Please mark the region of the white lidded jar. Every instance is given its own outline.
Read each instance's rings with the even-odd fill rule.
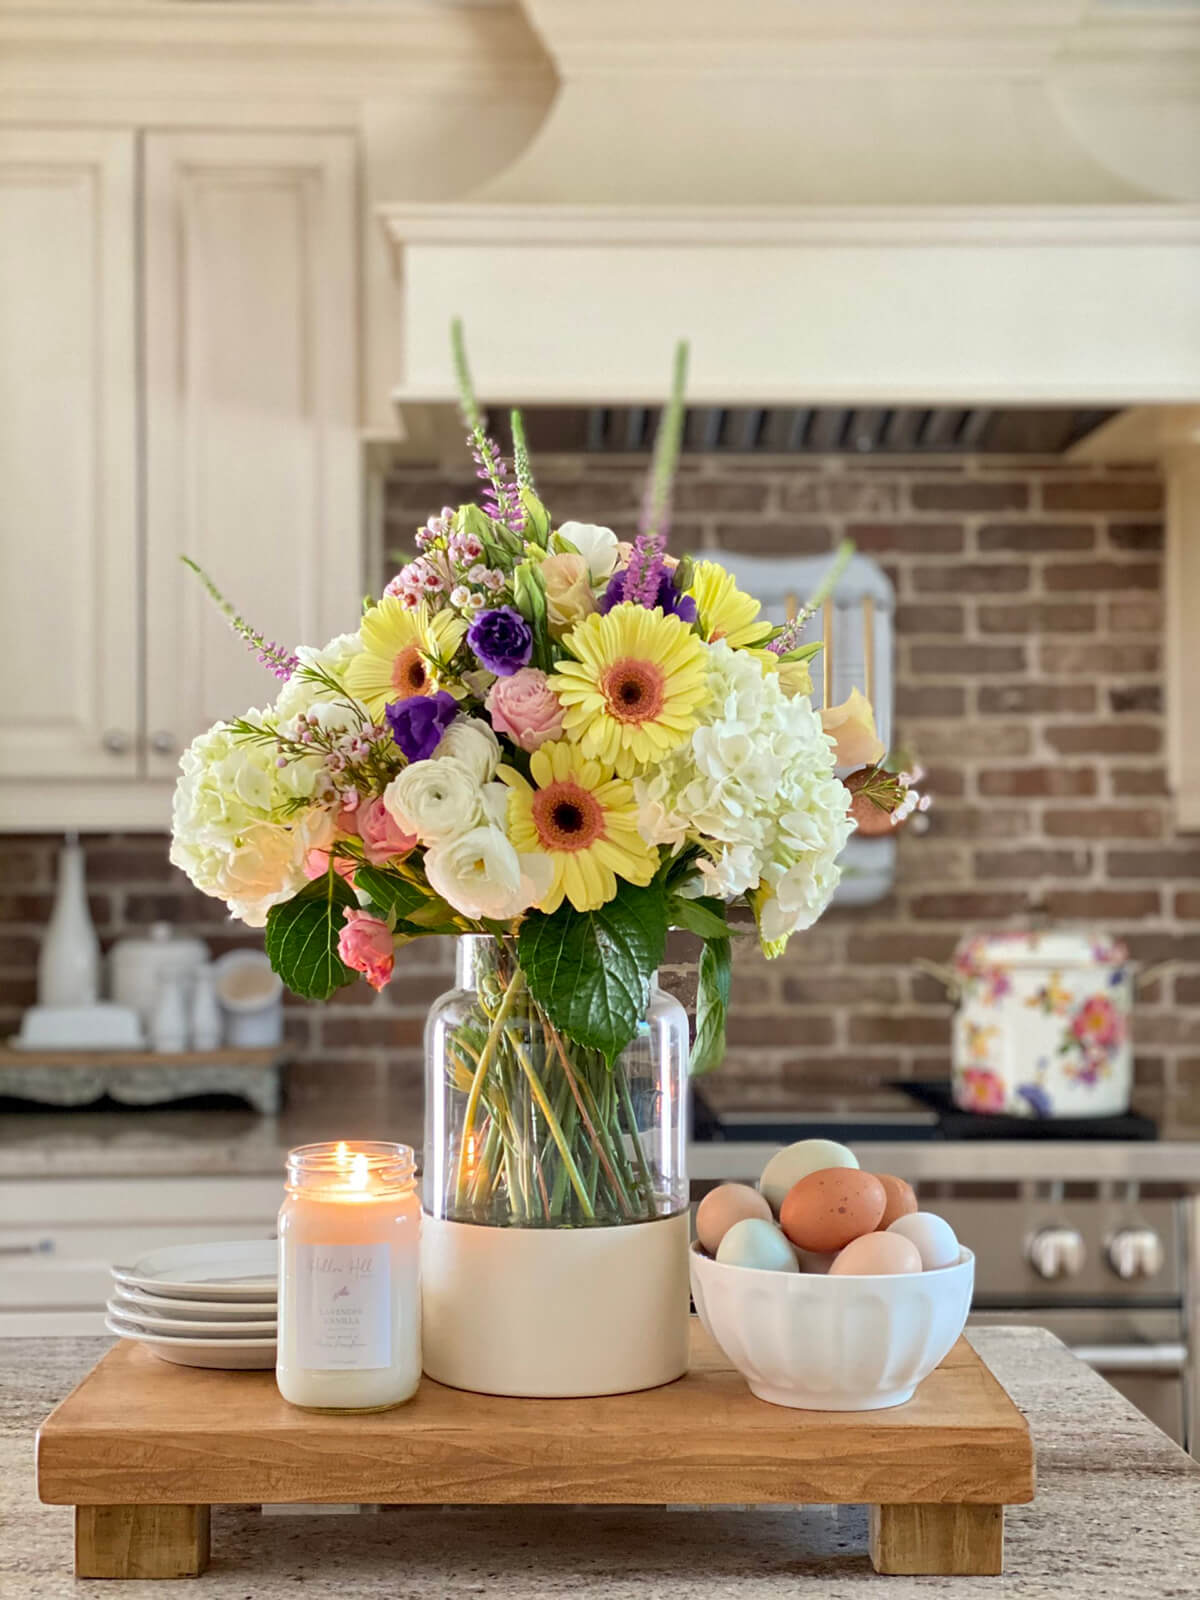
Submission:
[[[389,1142],[307,1144],[288,1153],[287,1195],[279,1215],[279,1251],[277,1383],[284,1400],[305,1409],[345,1412],[384,1410],[407,1400],[415,1392],[421,1376],[419,1261],[420,1208],[415,1190],[413,1149]]]
[[[1126,946],[1102,933],[1079,929],[986,933],[963,940],[956,953],[954,979],[959,1004],[953,1026],[953,1099],[962,1110],[1045,1118],[1070,1117],[1089,1118],[1118,1115],[1129,1110],[1133,1079],[1130,1028],[1133,976]]]

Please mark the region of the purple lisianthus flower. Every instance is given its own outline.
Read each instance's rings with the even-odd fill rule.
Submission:
[[[457,716],[457,705],[453,696],[445,691],[439,691],[432,696],[416,695],[388,704],[384,711],[395,743],[410,762],[428,759],[433,755],[445,731]]]
[[[504,606],[491,610],[481,611],[471,622],[467,632],[467,642],[483,667],[500,677],[508,677],[529,664],[532,655],[533,635],[530,626],[514,607]]]
[[[660,607],[665,615],[675,615],[689,625],[697,620],[697,611],[694,599],[688,595],[681,595],[675,587],[672,573],[664,567],[657,576],[650,608]],[[625,602],[625,582],[628,568],[613,575],[598,603],[598,610],[605,615],[617,604]]]

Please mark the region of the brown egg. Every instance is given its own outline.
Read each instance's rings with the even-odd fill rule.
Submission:
[[[697,1207],[695,1223],[697,1237],[704,1250],[715,1256],[724,1236],[736,1222],[749,1218],[759,1218],[769,1222],[773,1221],[769,1203],[758,1191],[745,1184],[725,1183],[712,1190],[704,1196]]]
[[[851,1168],[830,1168],[811,1173],[793,1186],[784,1199],[780,1214],[780,1226],[793,1244],[806,1251],[827,1252],[840,1250],[853,1239],[878,1228],[887,1200],[885,1187],[875,1175]]]
[[[895,1176],[886,1174],[874,1174],[885,1189],[886,1201],[883,1215],[876,1227],[880,1230],[886,1229],[901,1216],[917,1213],[918,1203],[914,1189],[907,1181]]]

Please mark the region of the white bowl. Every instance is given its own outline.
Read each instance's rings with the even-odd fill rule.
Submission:
[[[970,1307],[974,1280],[974,1255],[964,1248],[954,1266],[919,1273],[882,1276],[831,1276],[813,1273],[793,1274],[726,1265],[709,1258],[694,1243],[690,1255],[691,1286],[696,1308],[705,1328],[759,1398],[775,1404],[803,1409],[845,1411],[880,1409],[906,1403],[919,1383],[942,1361],[963,1331]]]

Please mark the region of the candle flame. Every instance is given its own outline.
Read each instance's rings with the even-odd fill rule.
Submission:
[[[340,1169],[345,1169],[349,1164],[349,1158],[347,1146],[345,1140],[340,1140],[337,1145],[335,1152],[335,1161]]]
[[[352,1158],[349,1184],[352,1189],[361,1191],[367,1189],[369,1177],[369,1164],[367,1154],[359,1152]]]

